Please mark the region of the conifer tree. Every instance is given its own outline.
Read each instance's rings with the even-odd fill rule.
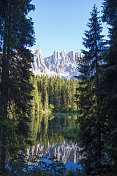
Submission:
[[[1,72],[0,95],[0,116],[1,120],[0,127],[0,140],[1,138],[0,147],[0,169],[1,173],[4,173],[5,167],[6,153],[7,145],[6,140],[8,136],[7,130],[9,121],[10,121],[8,111],[8,107],[11,111],[11,107],[12,101],[14,105],[15,117],[12,117],[12,121],[18,121],[17,129],[17,133],[20,137],[24,135],[24,133],[27,137],[28,133],[27,119],[28,121],[27,115],[29,112],[29,101],[31,97],[30,93],[32,89],[32,85],[29,82],[30,77],[31,73],[30,70],[33,59],[32,55],[28,49],[25,48],[28,46],[32,46],[34,42],[34,35],[33,24],[30,18],[26,17],[31,10],[34,10],[34,6],[30,4],[31,0],[7,0],[3,1],[0,1],[0,37],[1,41],[0,44],[1,53],[0,68]],[[12,128],[8,130],[13,130]]]
[[[72,93],[71,102],[71,111],[74,112],[72,111],[77,111],[76,97],[76,91],[78,87],[78,82],[75,81],[77,80],[71,80],[71,84],[72,82],[71,87],[71,95]]]
[[[61,102],[61,82],[60,77],[58,77],[56,78],[55,87],[55,108],[56,112],[60,112]]]
[[[53,104],[54,98],[54,77],[50,77],[49,82],[49,104]]]
[[[105,141],[105,145],[109,146],[108,147],[107,154],[108,152],[108,157],[112,159],[108,160],[110,161],[110,166],[112,169],[112,175],[115,176],[117,172],[117,75],[116,77],[117,73],[117,1],[115,0],[104,0],[103,7],[103,21],[110,25],[109,31],[109,35],[110,39],[108,45],[109,43],[109,47],[106,52],[104,56],[105,61],[104,72],[101,89],[103,90],[103,96],[104,102],[103,111],[104,117],[106,121],[107,127]]]
[[[83,152],[85,152],[86,156],[86,160],[84,159],[85,166],[84,168],[86,175],[100,175],[103,173],[102,166],[103,151],[101,135],[102,133],[102,124],[100,110],[101,105],[99,89],[99,82],[101,75],[101,71],[102,55],[104,47],[103,39],[103,35],[101,35],[102,29],[100,21],[100,19],[98,16],[98,12],[96,7],[95,4],[91,13],[91,17],[87,26],[88,26],[89,30],[85,31],[85,38],[83,38],[83,44],[87,50],[83,50],[84,57],[79,67],[80,74],[79,79],[80,79],[79,86],[80,84],[79,93],[79,108],[81,116],[80,117],[80,121],[81,143],[83,148]]]

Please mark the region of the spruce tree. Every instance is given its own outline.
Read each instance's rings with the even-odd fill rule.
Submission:
[[[102,87],[104,100],[103,113],[106,120],[107,126],[105,141],[105,145],[109,146],[108,147],[107,154],[108,154],[108,158],[110,158],[110,166],[112,169],[111,175],[115,176],[117,172],[117,0],[104,0],[103,7],[103,21],[106,22],[109,26],[109,36],[110,38],[108,44],[109,46],[104,56],[105,62],[103,79],[102,80]]]
[[[95,4],[91,13],[91,17],[87,26],[88,26],[89,30],[85,31],[85,38],[83,38],[83,44],[87,50],[83,50],[84,57],[79,67],[80,76],[79,77],[80,81],[79,82],[79,101],[80,121],[79,119],[80,126],[81,144],[83,148],[83,151],[86,156],[87,157],[83,159],[83,161],[85,165],[84,170],[86,175],[101,175],[103,172],[102,166],[103,154],[102,137],[101,139],[102,131],[102,124],[100,110],[101,104],[99,86],[99,82],[101,75],[102,54],[104,49],[103,35],[101,35],[102,29],[100,19],[98,16],[98,12],[96,7]]]
[[[34,10],[34,5],[30,4],[31,0],[6,0],[4,1],[0,1],[0,23],[1,21],[0,30],[0,36],[1,40],[0,44],[1,56],[0,67],[1,73],[0,78],[1,76],[0,91],[0,106],[1,104],[0,111],[0,136],[1,140],[0,145],[0,169],[1,173],[4,173],[5,169],[6,154],[7,150],[7,145],[6,141],[9,137],[7,131],[13,131],[15,129],[15,133],[19,134],[21,142],[23,140],[22,136],[28,136],[28,128],[27,124],[29,111],[30,107],[29,103],[30,97],[31,99],[30,93],[32,89],[32,85],[29,82],[30,77],[31,73],[30,70],[33,59],[31,52],[25,47],[32,46],[34,42],[34,35],[33,24],[31,19],[27,17],[28,13],[32,10]],[[8,108],[12,114],[11,108],[12,104],[14,105],[14,109],[15,115],[13,114],[11,119],[8,113]],[[17,119],[17,128],[11,128],[8,125],[11,120],[14,124]]]

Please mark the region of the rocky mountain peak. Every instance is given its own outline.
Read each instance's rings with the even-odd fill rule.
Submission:
[[[68,79],[73,78],[78,75],[78,71],[77,68],[78,64],[80,61],[82,57],[82,54],[74,51],[70,51],[67,55],[65,50],[64,50],[61,52],[55,50],[52,56],[46,57],[44,58],[40,49],[34,49],[32,50],[31,50],[34,55],[34,62],[32,64],[32,70],[35,75],[41,75],[56,76],[60,76],[62,78],[66,78]]]
[[[61,57],[65,57],[66,55],[66,51],[64,50],[60,53]]]
[[[56,59],[60,59],[60,52],[55,50],[53,54],[54,58]]]

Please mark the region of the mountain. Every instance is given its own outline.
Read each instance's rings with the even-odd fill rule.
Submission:
[[[35,49],[31,50],[34,55],[34,62],[32,64],[32,70],[35,76],[36,75],[48,75],[49,77],[52,76],[60,76],[61,78],[65,78],[69,79],[72,78],[72,79],[79,74],[77,68],[78,65],[82,57],[82,53],[80,53],[72,51],[66,54],[66,52],[64,49],[61,53],[57,51],[54,51],[53,55],[49,57],[43,57],[40,49]]]

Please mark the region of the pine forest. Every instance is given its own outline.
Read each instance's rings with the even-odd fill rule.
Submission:
[[[117,176],[117,0],[102,0],[100,6],[101,12],[98,11],[98,4],[93,4],[89,19],[84,32],[82,40],[83,48],[81,48],[82,58],[77,64],[78,75],[74,76],[73,79],[64,79],[59,76],[35,75],[32,71],[32,65],[35,57],[30,48],[34,47],[37,40],[35,31],[37,27],[30,16],[38,6],[37,2],[33,5],[34,0],[0,0],[0,176]],[[46,14],[46,18],[52,18],[56,25],[60,22],[60,17],[71,15],[72,22],[79,23],[74,20],[73,13],[71,6],[76,14],[75,8],[86,3],[73,1],[70,7],[70,1],[66,3],[70,10],[64,9],[64,15],[62,9],[57,18],[57,24],[54,16],[57,12],[51,16],[51,12],[54,12],[55,4],[58,9],[57,3],[61,3],[61,10],[64,3],[48,1],[54,9],[38,17],[42,11],[36,14],[36,19],[41,18]],[[75,35],[75,30],[70,28],[65,31],[63,30],[65,25],[61,26],[62,31],[58,30],[61,34],[64,33],[64,37],[70,30],[69,41],[74,32]],[[49,43],[50,46],[52,36],[50,37],[51,32],[48,27],[42,32],[47,32],[50,38]],[[56,52],[56,62],[51,60],[51,64],[57,64],[60,53]],[[38,24],[38,29],[41,30],[46,21]],[[56,37],[54,37],[54,42],[58,44],[60,39],[55,39],[59,36],[56,32]],[[107,37],[104,33],[104,24],[107,29]],[[61,57],[65,61],[65,52],[62,52]],[[72,63],[67,69],[67,71],[71,70],[75,72],[71,67]],[[50,7],[44,4],[45,11]],[[41,9],[41,3],[46,3],[40,0],[39,5]],[[61,62],[61,69],[66,64]],[[43,65],[44,57],[40,58]],[[83,9],[84,14],[88,7]],[[57,65],[55,71],[59,72]],[[38,64],[39,69],[41,70],[41,65]],[[77,3],[77,6],[75,7],[73,3]],[[51,68],[49,64],[46,69]],[[69,53],[66,57],[70,58]],[[40,37],[37,38],[41,41]],[[51,27],[51,30],[55,28]],[[75,55],[73,61],[75,61]],[[55,57],[51,56],[52,59]],[[44,41],[46,46],[46,41]]]
[[[74,80],[70,79],[71,80],[63,79],[59,78],[61,77],[50,77],[50,78],[47,76],[37,76],[35,77],[31,77],[31,83],[33,84],[34,88],[34,89],[32,92],[33,99],[31,101],[32,108],[34,115],[39,114],[39,112],[45,113],[54,112],[77,112],[77,107],[78,109],[76,98],[77,91],[78,85],[78,80]]]

